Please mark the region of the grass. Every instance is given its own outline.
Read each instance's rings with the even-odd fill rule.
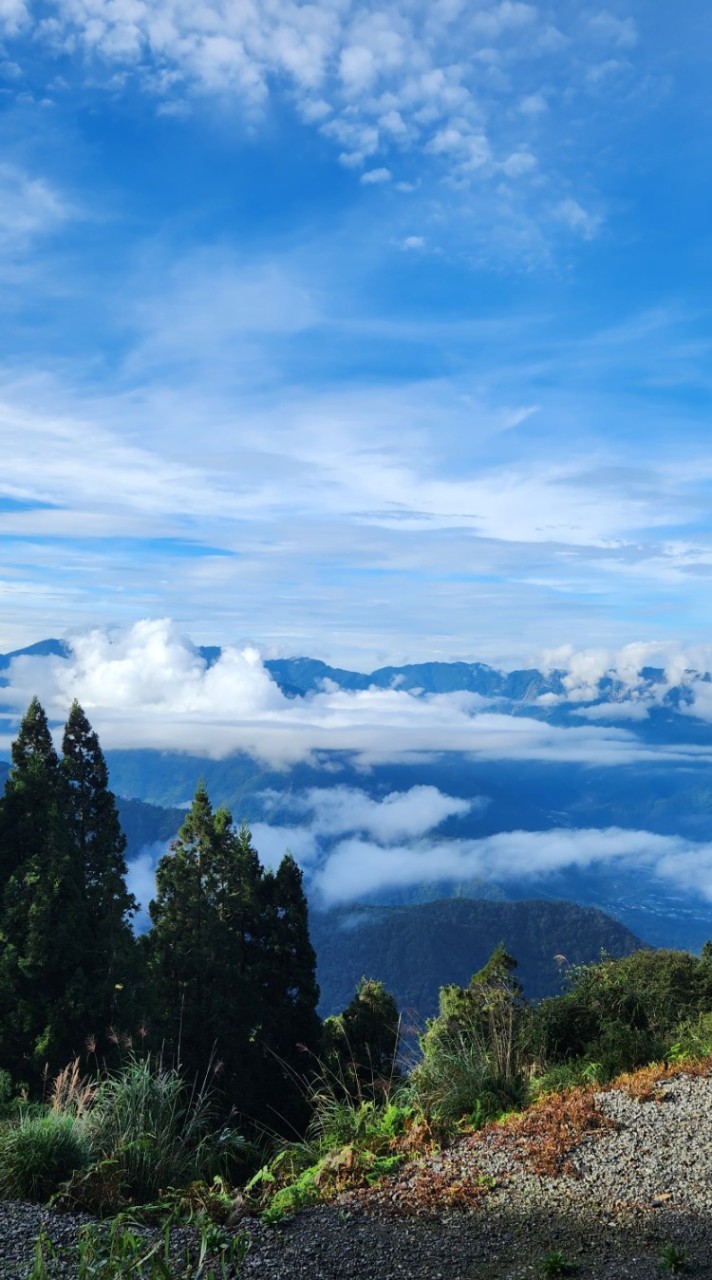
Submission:
[[[130,1205],[155,1201],[161,1191],[171,1187],[214,1186],[217,1175],[232,1175],[244,1159],[249,1146],[234,1127],[217,1124],[213,1093],[207,1086],[190,1086],[179,1072],[149,1058],[133,1058],[118,1071],[90,1081],[80,1076],[78,1062],[72,1063],[55,1079],[47,1106],[28,1108],[6,1119],[0,1127],[0,1196],[45,1202],[53,1195],[61,1208],[83,1209],[104,1217],[121,1211]]]
[[[555,1277],[559,1277],[573,1274],[576,1270],[575,1264],[568,1259],[559,1248],[551,1251],[540,1260],[539,1271],[544,1280],[551,1280]]]
[[[27,1280],[49,1280],[50,1274],[56,1274],[53,1264],[60,1263],[63,1269],[69,1267],[79,1280],[121,1280],[125,1277],[133,1277],[137,1280],[230,1280],[238,1274],[250,1248],[250,1238],[243,1232],[231,1235],[207,1219],[201,1221],[193,1239],[177,1249],[171,1237],[171,1222],[170,1218],[159,1231],[148,1236],[141,1225],[119,1217],[109,1225],[88,1225],[81,1228],[76,1247],[57,1250],[44,1232],[36,1242],[32,1269]]]
[[[96,1085],[84,1122],[95,1164],[67,1190],[76,1206],[102,1212],[123,1207],[126,1201],[140,1204],[155,1200],[162,1189],[182,1186],[229,1171],[230,1166],[241,1158],[247,1145],[239,1133],[228,1126],[216,1126],[213,1094],[207,1085],[190,1086],[180,1072],[148,1057],[131,1059],[120,1071],[103,1076]]]
[[[91,1145],[83,1123],[72,1116],[51,1111],[39,1116],[22,1116],[17,1123],[8,1124],[0,1133],[0,1197],[46,1202],[62,1182],[87,1169],[92,1159]]]
[[[687,1250],[685,1246],[678,1246],[670,1241],[663,1249],[659,1258],[659,1263],[662,1269],[672,1275],[677,1275],[685,1273],[689,1270],[689,1266],[687,1258]]]

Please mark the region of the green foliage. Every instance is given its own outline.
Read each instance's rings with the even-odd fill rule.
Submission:
[[[86,1169],[91,1160],[91,1145],[83,1123],[71,1116],[50,1111],[42,1115],[21,1117],[18,1123],[7,1124],[0,1132],[0,1197],[46,1202],[62,1183],[78,1171]]]
[[[128,992],[136,987],[136,948],[129,922],[135,905],[125,886],[124,842],[99,743],[78,703],[73,704],[65,730],[62,761],[55,753],[44,710],[33,698],[12,748],[12,766],[0,807],[0,928],[4,945],[0,959],[0,1026],[6,1066],[35,1085],[40,1073],[55,1070],[84,1048],[85,1041],[122,1017]]]
[[[544,1280],[550,1280],[554,1277],[558,1277],[573,1274],[576,1270],[576,1265],[565,1257],[564,1253],[559,1249],[551,1251],[541,1259],[539,1266],[540,1273]]]
[[[439,1126],[447,1128],[468,1116],[481,1123],[508,1108],[521,1105],[526,1095],[521,1035],[525,1009],[521,988],[513,975],[515,962],[501,945],[494,951],[484,968],[474,975],[467,988],[449,987],[440,990],[440,1015],[429,1022],[421,1039],[422,1059],[410,1077],[413,1093],[423,1111]]]
[[[180,1186],[224,1172],[243,1152],[245,1139],[233,1129],[215,1126],[215,1094],[207,1087],[190,1086],[178,1070],[164,1067],[160,1061],[132,1058],[120,1071],[107,1075],[99,1082],[87,1121],[87,1132],[98,1160],[111,1162],[106,1172],[118,1180],[123,1195],[136,1203],[154,1201],[161,1187]]]
[[[311,1118],[303,1141],[279,1145],[275,1157],[247,1183],[246,1193],[261,1210],[263,1219],[274,1224],[296,1209],[330,1196],[339,1188],[349,1185],[370,1185],[391,1174],[407,1157],[401,1141],[415,1118],[407,1087],[402,1086],[392,1091],[390,1086],[380,1093],[357,1097],[347,1091],[326,1065],[322,1064],[319,1073],[311,1083],[308,1098]]]
[[[598,964],[575,970],[570,974],[570,989],[563,995],[542,1002],[532,1013],[529,1033],[533,1050],[547,1063],[597,1064],[597,1078],[602,1081],[666,1056],[672,1044],[689,1042],[691,1051],[702,1051],[710,1028],[703,1021],[705,1010],[712,1010],[712,964],[685,952],[641,950],[621,960],[604,959]]]
[[[315,958],[308,937],[306,902],[301,885],[301,874],[291,858],[285,857],[276,874],[264,872],[245,825],[236,831],[227,810],[213,812],[206,789],[200,783],[190,811],[170,853],[160,861],[157,873],[157,896],[150,908],[153,928],[147,942],[149,971],[154,992],[157,1025],[180,1065],[192,1073],[203,1072],[212,1049],[220,1063],[220,1083],[247,1116],[263,1116],[279,1094],[279,1110],[288,1115],[299,1093],[293,1082],[300,1068],[300,1045],[310,1051],[317,1041]]]
[[[671,1242],[662,1249],[659,1259],[660,1266],[671,1275],[675,1275],[682,1274],[689,1270],[689,1266],[687,1258],[687,1248],[684,1246],[678,1246]]]
[[[127,1026],[133,1013],[130,997],[136,986],[137,974],[136,948],[130,923],[137,904],[126,888],[125,838],[121,829],[115,798],[109,788],[108,769],[96,734],[92,729],[83,710],[75,699],[70,710],[63,736],[63,752],[60,767],[66,787],[66,811],[72,850],[81,870],[84,917],[84,946],[91,977],[87,987],[84,1009],[85,1025],[95,1036],[107,1026]]]
[[[34,1264],[29,1280],[48,1280],[50,1272],[46,1263],[59,1261],[64,1269],[70,1268],[79,1280],[121,1280],[125,1277],[134,1277],[138,1280],[231,1280],[241,1269],[250,1247],[250,1239],[244,1232],[229,1234],[206,1218],[197,1223],[194,1237],[177,1250],[171,1238],[172,1219],[167,1219],[159,1232],[147,1237],[140,1224],[122,1215],[108,1225],[88,1224],[81,1228],[75,1248],[57,1251],[44,1233],[39,1236],[35,1249]]]
[[[689,1018],[680,1022],[675,1032],[675,1039],[668,1049],[666,1056],[669,1062],[680,1062],[688,1058],[699,1058],[712,1056],[712,1012],[700,1013],[696,1018]]]
[[[352,1098],[372,1096],[389,1088],[398,1072],[397,1057],[400,1034],[400,1018],[395,1001],[380,981],[362,978],[352,999],[342,1013],[325,1021],[322,1034],[322,1051],[324,1066],[332,1081],[339,1084]]]

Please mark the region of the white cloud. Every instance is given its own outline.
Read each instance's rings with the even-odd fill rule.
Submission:
[[[358,168],[370,157],[402,149],[410,155],[434,156],[462,183],[496,170],[512,153],[508,121],[514,108],[526,121],[546,109],[541,93],[521,91],[531,80],[524,68],[550,60],[552,75],[574,96],[580,92],[588,61],[600,62],[601,46],[630,49],[637,39],[635,24],[602,10],[579,22],[574,14],[560,16],[572,29],[567,35],[547,20],[537,6],[516,0],[466,7],[455,5],[421,6],[414,0],[361,5],[352,0],[320,0],[308,5],[286,0],[277,5],[207,0],[191,7],[182,0],[50,0],[49,7],[17,0],[1,0],[0,16],[10,34],[30,19],[36,39],[89,72],[94,85],[102,65],[111,89],[143,84],[160,111],[180,112],[197,97],[221,98],[227,110],[241,109],[252,125],[268,110],[271,96],[287,93],[299,116],[336,143],[343,162]],[[560,51],[575,40],[578,57],[564,66]],[[567,131],[563,113],[555,127]]]
[[[563,672],[564,698],[573,703],[584,703],[599,699],[601,695],[600,682],[605,679],[612,680],[618,687],[615,696],[621,698],[608,706],[589,708],[581,712],[589,718],[644,718],[650,706],[661,702],[671,689],[687,686],[694,696],[693,712],[705,718],[704,710],[712,685],[699,678],[712,668],[712,646],[699,645],[685,648],[674,642],[634,642],[617,650],[597,649],[575,650],[570,644],[543,652],[540,663],[541,669],[547,673],[556,670]],[[662,678],[652,684],[645,674],[645,667],[662,671]]]
[[[602,215],[592,214],[585,210],[581,204],[573,198],[569,197],[558,203],[553,210],[554,217],[587,240],[594,239],[599,232],[603,222]]]
[[[638,33],[635,21],[632,17],[620,19],[605,9],[589,16],[588,23],[589,31],[598,39],[607,43],[611,43],[618,47],[629,49],[635,46],[638,42]]]
[[[401,244],[401,248],[406,251],[415,251],[424,249],[426,245],[426,241],[425,237],[417,235],[410,235],[412,236],[405,237]]]
[[[479,12],[473,17],[472,24],[475,29],[481,32],[489,39],[496,39],[505,31],[512,28],[528,27],[537,19],[537,10],[534,6],[514,0],[502,0],[499,4]]]
[[[136,898],[139,908],[134,919],[134,929],[140,933],[149,928],[150,922],[148,905],[155,896],[155,869],[159,860],[166,853],[169,846],[165,841],[144,845],[136,857],[128,862],[126,880],[129,891]]]
[[[288,699],[271,679],[255,648],[225,648],[219,661],[209,668],[191,643],[167,620],[143,621],[122,632],[108,633],[98,629],[72,638],[69,658],[18,657],[11,663],[3,701],[21,712],[36,693],[54,719],[62,719],[75,696],[83,704],[106,748],[148,748],[179,751],[218,759],[240,749],[279,767],[306,759],[318,751],[349,751],[362,766],[393,760],[426,759],[445,751],[465,752],[473,758],[548,761],[615,766],[642,760],[698,761],[706,756],[705,748],[681,745],[656,749],[642,744],[626,729],[589,725],[563,728],[523,716],[513,717],[490,710],[484,698],[465,692],[416,696],[401,689],[327,690],[304,698]],[[396,798],[379,809],[378,823],[405,821]],[[421,809],[438,814],[437,803],[459,806],[459,801],[442,801],[427,792],[420,795]]]
[[[23,246],[38,236],[52,231],[73,216],[75,212],[61,194],[44,178],[31,175],[22,169],[10,164],[0,164],[0,245]]]
[[[370,170],[362,174],[360,180],[362,184],[369,185],[382,184],[390,181],[392,176],[389,169],[381,167],[376,169]]]
[[[545,96],[541,93],[527,95],[522,99],[519,105],[519,109],[524,115],[535,117],[545,114],[549,109],[549,105]]]
[[[502,832],[482,839],[437,841],[387,846],[355,837],[340,843],[314,878],[313,887],[324,906],[357,900],[372,894],[435,881],[455,883],[475,879],[498,882],[526,879],[537,880],[572,867],[612,866],[639,867],[683,889],[692,890],[712,902],[712,844],[691,842],[676,836],[661,836],[645,831],[609,828],[601,830],[587,829],[555,829],[541,832],[519,831]]]
[[[294,800],[292,808],[307,815],[310,830],[324,836],[333,836],[354,832],[364,833],[386,843],[422,835],[439,826],[449,817],[466,815],[478,802],[472,799],[462,799],[443,794],[434,786],[422,785],[413,787],[405,792],[393,792],[380,799],[375,799],[359,789],[341,786],[326,789],[313,787]]]
[[[501,164],[501,168],[507,177],[514,178],[522,176],[533,171],[537,168],[537,158],[525,148],[511,153]]]
[[[28,6],[24,0],[0,0],[0,28],[8,35],[14,35],[26,27],[30,21],[30,15]]]

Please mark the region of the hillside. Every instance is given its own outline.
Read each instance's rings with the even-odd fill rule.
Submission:
[[[326,913],[311,913],[310,932],[317,953],[322,1017],[338,1012],[347,1005],[361,976],[381,979],[402,1009],[415,1010],[421,1019],[436,1012],[438,987],[447,984],[466,985],[473,973],[481,968],[500,941],[518,960],[517,976],[530,1000],[537,1000],[560,991],[563,968],[599,960],[602,950],[614,957],[625,956],[640,947],[640,941],[621,924],[595,909],[579,907],[569,902],[535,900],[503,902],[468,899],[452,899],[395,908],[359,906]],[[565,962],[554,959],[563,954]]]
[[[692,1276],[709,1276],[712,1247],[712,1080],[671,1074],[637,1098],[624,1088],[589,1096],[564,1108],[556,1101],[539,1116],[460,1138],[443,1152],[437,1148],[374,1190],[342,1196],[336,1203],[303,1212],[275,1230],[255,1225],[247,1272],[264,1280],[381,1280],[385,1276],[422,1280],[529,1280],[534,1275],[576,1275],[582,1280],[654,1280],[675,1272],[671,1259]],[[554,1270],[556,1252],[566,1267]]]

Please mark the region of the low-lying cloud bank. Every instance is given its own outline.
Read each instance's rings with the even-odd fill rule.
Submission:
[[[459,883],[474,879],[504,883],[510,880],[538,880],[568,869],[608,866],[644,869],[661,879],[712,902],[712,843],[696,843],[677,837],[611,827],[606,829],[555,829],[544,832],[509,831],[474,840],[444,840],[386,846],[360,838],[349,838],[339,844],[313,878],[312,889],[318,903],[330,906],[427,882]]]
[[[275,866],[288,847],[304,868],[310,899],[317,907],[325,908],[398,892],[427,883],[450,885],[476,880],[504,884],[512,881],[537,883],[557,873],[578,868],[642,871],[668,884],[670,888],[712,902],[712,842],[694,842],[678,837],[612,827],[604,829],[552,829],[544,832],[508,831],[477,839],[452,839],[423,835],[411,840],[370,838],[357,831],[324,850],[316,817],[314,826],[288,827],[256,823],[253,828],[254,843],[266,865]],[[152,894],[154,865],[163,848],[144,849],[129,869],[129,886],[145,906]],[[385,821],[388,809],[408,800],[409,792],[381,803]],[[142,925],[148,924],[144,911]]]
[[[347,691],[328,685],[316,693],[293,699],[286,697],[271,677],[256,649],[227,647],[212,666],[169,620],[145,620],[118,634],[97,629],[70,639],[68,656],[22,656],[11,662],[1,700],[19,715],[36,693],[53,719],[62,720],[75,697],[82,703],[107,749],[155,748],[218,759],[242,750],[276,767],[285,767],[325,751],[348,751],[365,767],[381,762],[422,758],[451,750],[476,758],[560,762],[616,766],[643,760],[693,761],[712,752],[698,746],[651,747],[641,743],[632,730],[593,723],[564,727],[522,715],[513,718],[474,692],[457,692],[420,695],[398,688]],[[571,700],[581,703],[594,687],[590,682],[606,659],[585,663],[585,679],[571,659]],[[712,686],[699,684],[701,713],[712,715]]]

